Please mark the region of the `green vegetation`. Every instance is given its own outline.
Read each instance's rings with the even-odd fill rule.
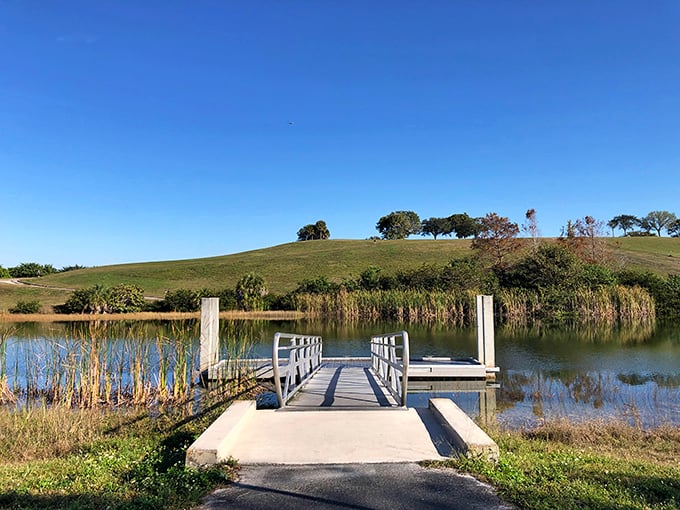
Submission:
[[[680,429],[670,427],[647,431],[629,425],[593,422],[580,424],[558,422],[546,424],[534,431],[507,431],[492,433],[501,450],[499,465],[493,465],[478,459],[464,458],[448,461],[444,465],[469,472],[495,486],[503,499],[525,509],[549,509],[553,510],[590,508],[663,509],[677,509],[680,505]]]
[[[41,306],[39,301],[35,300],[31,301],[18,301],[14,307],[9,309],[9,312],[13,314],[35,314],[40,312]]]
[[[233,478],[235,468],[232,462],[204,471],[184,468],[185,449],[225,408],[220,404],[199,415],[192,416],[178,410],[157,412],[153,418],[147,409],[104,411],[100,409],[74,411],[61,406],[14,409],[0,408],[0,488],[0,508],[137,509],[160,508],[177,509],[193,506],[209,491]]]
[[[20,301],[40,301],[45,312],[51,306],[65,303],[70,294],[68,288],[87,288],[96,285],[111,287],[123,282],[141,287],[147,296],[174,298],[179,291],[190,290],[196,293],[183,297],[198,303],[205,289],[226,289],[208,291],[214,296],[216,291],[228,303],[227,308],[234,308],[235,296],[231,294],[240,278],[251,272],[263,276],[269,290],[267,303],[300,287],[305,283],[322,277],[333,286],[357,280],[371,268],[379,268],[380,278],[385,279],[393,278],[397,275],[419,270],[424,280],[426,267],[452,267],[448,277],[461,283],[480,276],[476,270],[472,270],[469,262],[470,240],[440,240],[369,240],[361,241],[333,240],[297,242],[254,251],[214,258],[98,267],[57,273],[25,281],[48,286],[50,288],[9,285],[0,285],[0,311],[6,311]],[[647,271],[664,277],[669,274],[680,274],[680,243],[677,239],[652,237],[620,237],[600,240],[607,249],[608,266],[613,273],[622,270]],[[170,306],[153,310],[184,310],[181,306]],[[495,290],[480,281],[476,281],[480,289]],[[513,257],[508,255],[507,262],[514,262]]]

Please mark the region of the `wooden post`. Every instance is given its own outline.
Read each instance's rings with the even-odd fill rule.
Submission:
[[[207,371],[218,362],[219,313],[219,298],[201,298],[201,322],[200,345],[200,372]]]
[[[477,295],[476,300],[477,339],[478,349],[478,359],[480,363],[488,367],[495,367],[495,351],[494,328],[493,305],[493,296]]]

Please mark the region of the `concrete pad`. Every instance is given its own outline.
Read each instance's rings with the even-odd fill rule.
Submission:
[[[247,427],[243,427],[238,438],[224,454],[236,458],[241,465],[264,464],[330,464],[411,462],[446,459],[451,447],[444,439],[444,435],[433,416],[425,410],[407,409],[386,409],[378,410],[287,411],[281,410],[257,410],[249,420]]]
[[[232,447],[233,443],[238,440],[241,430],[246,427],[256,410],[256,401],[236,401],[214,422],[204,432],[188,449],[186,455],[186,465],[190,467],[200,467],[221,462],[228,458],[228,452]]]
[[[463,453],[481,457],[493,462],[497,462],[499,457],[499,450],[497,444],[463,411],[451,399],[441,398],[431,398],[429,402],[429,407],[447,434],[450,443]]]

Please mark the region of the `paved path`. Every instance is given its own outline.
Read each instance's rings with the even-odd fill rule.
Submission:
[[[508,510],[514,508],[498,499],[491,487],[469,476],[457,474],[454,470],[425,468],[413,463],[401,464],[356,464],[313,466],[247,466],[242,468],[238,481],[209,495],[196,510],[215,510],[222,509],[245,510],[329,509],[420,510],[450,509],[457,510]]]

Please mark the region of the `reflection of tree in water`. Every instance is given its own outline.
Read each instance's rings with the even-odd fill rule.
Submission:
[[[605,390],[605,386],[601,373],[594,376],[587,374],[578,374],[567,380],[563,378],[564,383],[572,400],[577,403],[592,403],[595,408],[600,408],[603,406]]]
[[[671,389],[680,387],[680,375],[646,374],[647,375],[637,374],[618,374],[617,379],[622,383],[633,386],[640,386],[651,382],[655,383],[658,387],[667,388]]]

